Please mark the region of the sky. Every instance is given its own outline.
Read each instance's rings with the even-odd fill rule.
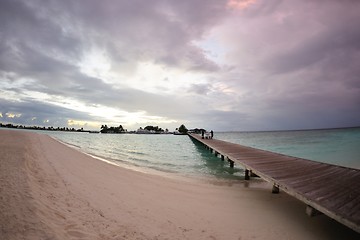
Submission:
[[[224,131],[285,130],[360,126],[360,0],[320,0],[316,1],[304,0],[180,0],[60,0],[0,0],[0,122],[13,124],[98,129],[104,124],[115,126],[121,125],[129,130],[152,125],[173,130],[183,124],[188,128],[201,128]]]

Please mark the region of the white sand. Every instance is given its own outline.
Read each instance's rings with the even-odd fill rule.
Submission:
[[[213,239],[356,239],[360,235],[323,215],[311,218],[305,214],[305,205],[284,193],[271,194],[270,187],[247,186],[244,182],[230,185],[168,178],[134,171],[111,165],[93,158],[66,146],[47,136],[23,131],[0,130],[0,239]]]

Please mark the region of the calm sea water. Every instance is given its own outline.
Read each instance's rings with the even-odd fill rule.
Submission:
[[[225,179],[243,179],[243,171],[240,167],[230,168],[227,162],[223,162],[212,154],[202,146],[193,142],[188,136],[162,135],[111,134],[100,134],[53,132],[45,132],[47,134],[76,147],[85,152],[102,158],[122,166],[126,165],[143,169],[150,169],[172,174],[176,174],[184,176],[205,177],[213,177]],[[352,128],[350,129],[316,130],[308,131],[253,132],[231,132],[215,133],[215,138],[257,148],[313,160],[360,169],[360,128]]]

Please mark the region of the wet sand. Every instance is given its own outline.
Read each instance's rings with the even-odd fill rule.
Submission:
[[[201,181],[193,179],[178,179],[135,171],[115,166],[91,157],[65,145],[45,135],[30,132],[0,129],[0,239],[357,239],[360,235],[324,215],[311,218],[305,214],[305,205],[284,193],[271,194],[271,186],[240,182],[236,184],[226,184],[220,181]]]

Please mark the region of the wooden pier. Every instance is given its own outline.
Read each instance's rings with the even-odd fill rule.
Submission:
[[[221,159],[229,161],[231,168],[235,163],[241,165],[245,170],[245,179],[249,181],[251,174],[255,174],[265,180],[273,184],[273,193],[278,193],[280,189],[303,202],[307,205],[306,211],[308,215],[313,216],[319,213],[323,213],[354,230],[360,234],[360,170],[293,157],[223,141],[214,139],[203,139],[199,134],[189,134],[190,138],[203,144],[217,155],[220,155]]]

